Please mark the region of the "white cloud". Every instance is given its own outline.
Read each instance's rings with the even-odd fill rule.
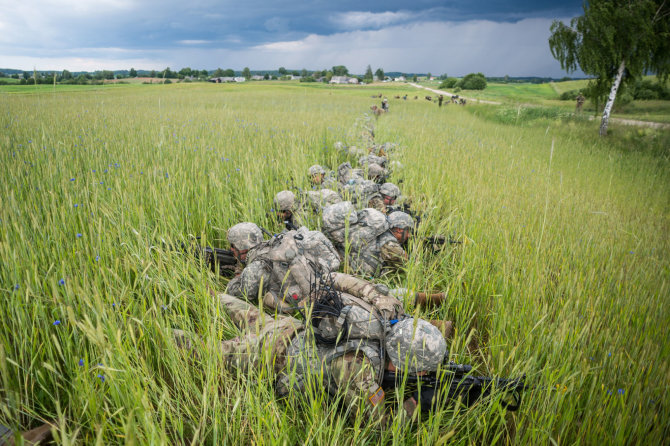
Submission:
[[[406,25],[397,25],[376,30],[344,32],[328,36],[310,35],[300,40],[270,43],[253,47],[245,54],[239,53],[234,60],[244,60],[244,65],[259,67],[275,66],[320,68],[343,64],[353,72],[362,73],[368,64],[374,67],[382,67],[387,71],[446,73],[455,76],[479,71],[491,76],[501,75],[520,76],[536,75],[545,76],[562,76],[563,72],[549,52],[548,43],[550,19],[527,19],[514,23],[501,23],[483,20],[460,22],[417,22]]]
[[[394,12],[389,11],[378,13],[358,11],[351,11],[349,12],[334,14],[330,19],[331,23],[345,30],[352,30],[372,28],[379,28],[401,22],[405,22],[416,16],[407,12],[402,11]]]
[[[198,45],[210,43],[212,42],[208,40],[180,40],[176,42],[184,45]]]

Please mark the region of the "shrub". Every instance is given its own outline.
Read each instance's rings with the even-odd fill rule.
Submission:
[[[461,88],[467,90],[483,90],[486,88],[487,84],[485,76],[481,73],[470,73],[463,78],[457,85]]]
[[[579,92],[578,90],[570,90],[562,93],[559,97],[560,100],[576,100],[577,96],[578,96]]]
[[[455,87],[458,81],[458,79],[451,77],[450,77],[446,79],[439,85],[440,90],[441,89],[449,89]]]
[[[300,82],[315,82],[315,79],[311,76],[307,76],[305,77],[301,77]]]

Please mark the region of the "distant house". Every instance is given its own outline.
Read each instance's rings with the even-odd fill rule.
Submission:
[[[257,81],[264,80],[264,76],[260,75],[252,75],[250,79],[254,81]]]
[[[218,84],[225,82],[244,82],[244,78],[242,77],[230,77],[226,76],[224,77],[214,77],[209,80],[210,82],[214,82]],[[240,81],[236,80],[238,79],[243,79]]]
[[[394,81],[399,82],[405,82],[406,80],[407,79],[403,76],[400,76],[396,78],[395,77]]]
[[[330,84],[358,84],[359,82],[357,78],[354,78],[346,76],[333,76],[330,81]]]
[[[292,75],[288,75],[288,78],[291,80],[300,80],[301,78],[301,76]]]
[[[233,80],[234,82],[241,83],[246,81],[246,78],[244,77],[234,77]]]

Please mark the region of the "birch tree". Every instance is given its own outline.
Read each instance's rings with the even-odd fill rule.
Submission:
[[[599,132],[602,137],[606,135],[611,110],[622,82],[629,83],[648,73],[654,73],[663,81],[667,79],[670,72],[670,0],[588,0],[583,5],[584,15],[571,19],[569,26],[558,20],[552,23],[549,44],[552,54],[560,63],[564,70],[571,72],[579,68],[586,74],[596,76],[599,84],[611,85],[609,95],[604,108]]]

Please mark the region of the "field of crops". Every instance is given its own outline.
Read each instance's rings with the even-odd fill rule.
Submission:
[[[64,444],[249,444],[446,444],[561,444],[661,444],[670,437],[670,311],[670,169],[665,134],[648,131],[631,136],[628,144],[618,144],[616,125],[609,139],[597,138],[597,122],[542,117],[538,124],[496,119],[496,109],[477,105],[439,107],[424,100],[391,100],[391,112],[374,121],[376,142],[397,142],[401,148],[391,156],[403,164],[392,176],[424,217],[420,233],[466,237],[469,242],[434,255],[410,245],[410,261],[404,272],[383,278],[387,285],[446,291],[449,301],[429,314],[408,306],[406,312],[455,321],[456,333],[449,346],[451,360],[474,365],[479,374],[517,377],[525,374],[529,388],[518,413],[505,412],[499,394],[468,408],[446,401],[431,416],[405,426],[395,422],[382,432],[360,416],[352,423],[325,392],[314,391],[277,400],[267,367],[244,374],[225,369],[217,352],[217,341],[237,336],[236,329],[207,293],[207,287],[222,291],[226,285],[194,259],[168,248],[190,236],[202,235],[202,242],[225,248],[225,229],[240,221],[254,221],[276,232],[281,229],[266,216],[275,192],[291,186],[308,187],[307,168],[316,162],[333,167],[345,159],[333,143],[357,144],[374,93],[423,95],[410,87],[339,87],[260,83],[244,85],[189,84],[108,86],[67,91],[59,87],[16,94],[0,89],[0,294],[0,423],[23,431],[50,420],[57,424],[56,440]],[[200,334],[196,358],[178,350],[171,337],[173,327]],[[391,411],[400,404],[389,399]]]

